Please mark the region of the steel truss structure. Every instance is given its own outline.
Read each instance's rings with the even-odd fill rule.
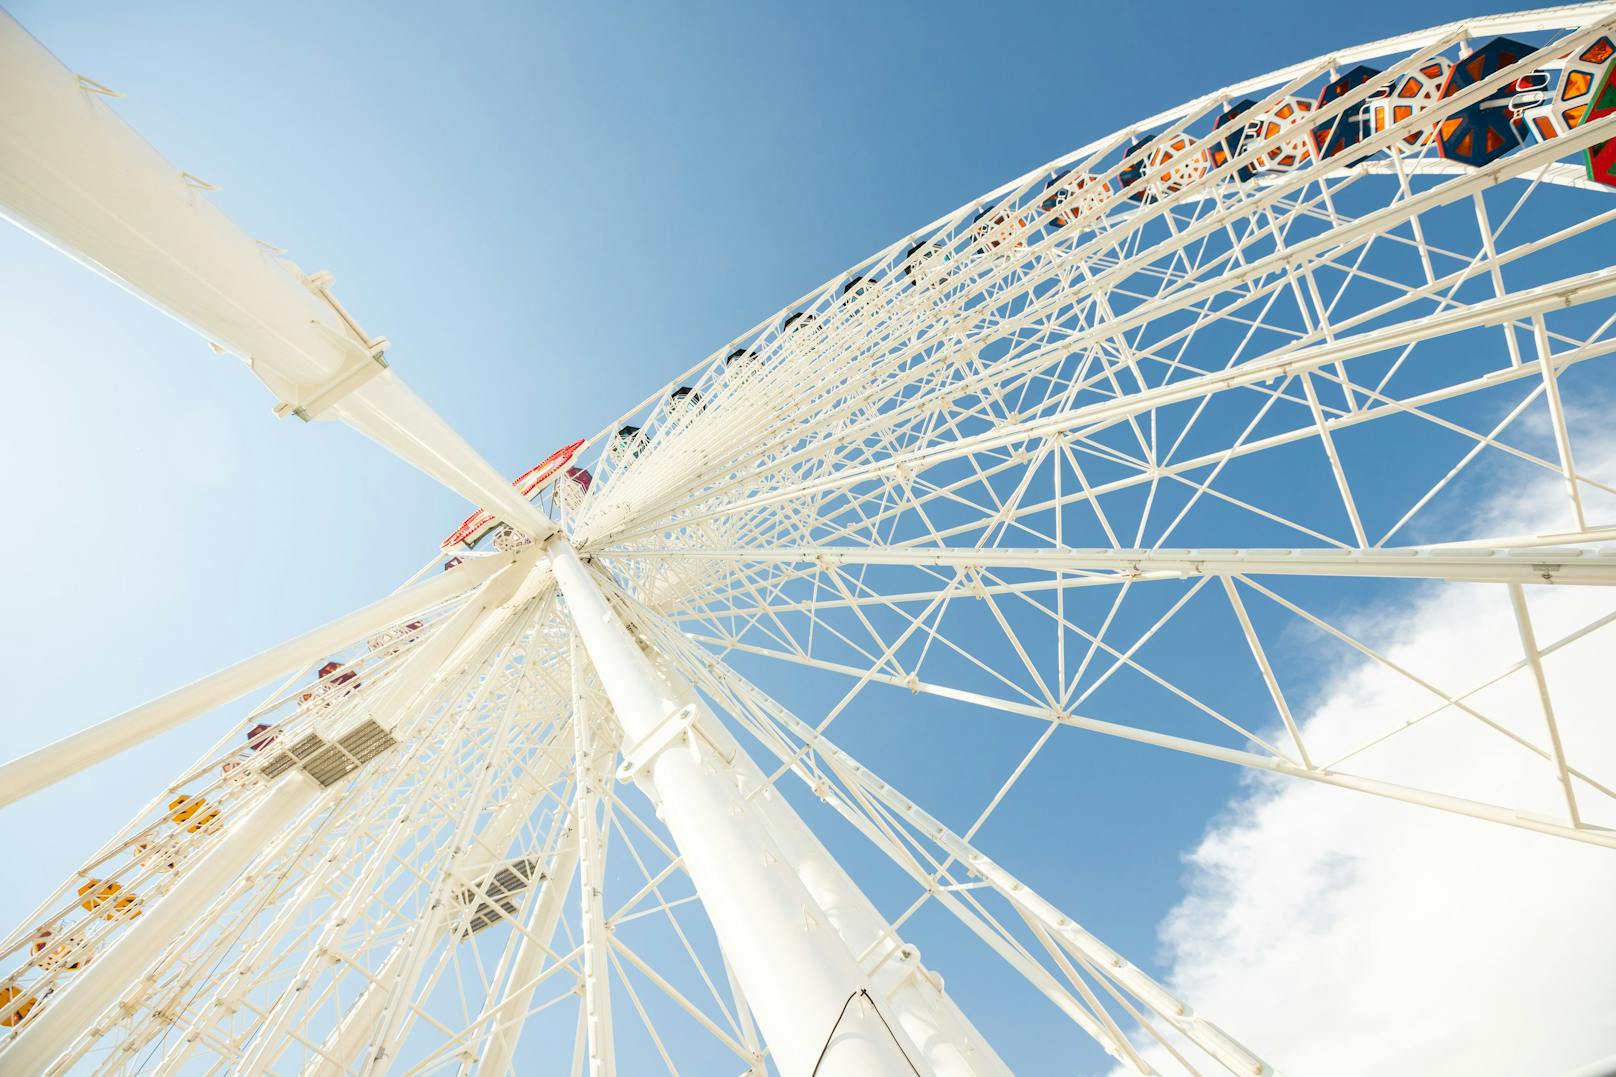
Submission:
[[[1083,147],[918,230],[720,348],[586,442],[580,464],[529,501],[409,390],[330,288],[241,232],[110,110],[107,88],[62,66],[10,19],[0,17],[0,207],[9,218],[186,322],[266,383],[284,416],[345,422],[498,516],[499,539],[362,610],[0,768],[5,804],[250,692],[269,691],[0,945],[0,1067],[9,1072],[312,1074],[587,1072],[994,1075],[1011,1070],[943,985],[957,944],[1047,1009],[1051,1037],[1074,1025],[1130,1070],[1273,1074],[1274,1065],[1080,926],[1079,908],[1035,890],[1024,849],[991,856],[982,831],[1028,785],[1052,739],[1095,734],[1591,845],[1616,847],[1612,781],[1555,704],[1554,656],[1615,621],[1611,452],[1601,441],[1616,343],[1616,199],[1578,163],[1616,137],[1616,117],[1598,114],[1474,167],[1441,151],[1443,123],[1557,72],[1616,31],[1616,5],[1597,4],[1474,20],[1338,52],[1212,93]],[[1508,619],[1512,651],[1466,684],[1440,683],[1400,657],[1386,619],[1459,588],[1482,595]],[[1426,697],[1415,713],[1363,714],[1349,741],[1317,733],[1300,701],[1344,661],[1396,675]],[[1034,734],[1008,770],[984,776],[948,733],[922,743],[867,735],[871,722],[901,710]],[[1523,40],[1527,51],[1383,124],[1365,119],[1398,80],[1463,59],[1497,34]],[[1434,770],[1404,748],[1438,727],[1516,756],[1538,792],[1499,799],[1452,752]],[[1473,509],[1481,490],[1532,491],[1557,488],[1555,522],[1527,533],[1496,533]],[[946,763],[954,797],[929,811],[901,788]],[[1486,690],[1513,677],[1534,685],[1531,713],[1497,712]],[[1540,615],[1550,590],[1577,590],[1576,623]],[[1359,63],[1374,76],[1312,100]],[[1353,124],[1351,152],[1325,155],[1332,133]],[[1242,97],[1252,122],[1217,125]],[[866,856],[832,854],[856,835]]]

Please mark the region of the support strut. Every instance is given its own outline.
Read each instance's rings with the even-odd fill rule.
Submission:
[[[668,730],[682,724],[681,708],[610,606],[566,538],[557,535],[545,547],[578,632],[613,705],[625,741],[624,757],[639,762],[637,778],[657,805],[783,1077],[830,1077],[874,1075],[905,1077],[921,1073],[912,1044],[906,1044],[868,1000],[867,980],[849,949],[778,850],[756,808],[740,795],[729,759],[723,758],[693,730],[665,737]]]

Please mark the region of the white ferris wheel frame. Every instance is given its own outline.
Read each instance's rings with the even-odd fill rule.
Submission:
[[[239,229],[110,111],[104,87],[63,67],[8,17],[0,18],[0,94],[19,105],[0,130],[0,207],[10,219],[192,327],[241,361],[277,395],[277,415],[345,422],[527,536],[82,733],[0,767],[1,807],[282,677],[291,679],[253,714],[291,713],[275,763],[210,795],[239,809],[217,828],[199,823],[129,871],[161,895],[149,904],[92,889],[69,953],[43,972],[54,993],[0,1047],[18,1073],[114,1064],[90,1054],[123,1014],[146,1012],[184,1029],[157,1066],[171,1073],[211,1050],[245,1073],[269,1072],[294,1044],[312,1072],[387,1072],[408,1029],[435,1022],[416,997],[449,968],[437,947],[468,931],[442,896],[461,892],[513,929],[478,1016],[412,1065],[507,1073],[537,993],[572,976],[581,992],[576,1057],[591,1074],[615,1073],[612,978],[631,966],[754,1073],[1009,1073],[1009,1069],[898,932],[922,903],[935,901],[1127,1068],[1152,1071],[1101,995],[1190,1070],[1186,1043],[1235,1074],[1275,1070],[976,847],[973,834],[1031,760],[1031,753],[967,833],[954,832],[824,734],[863,686],[880,683],[1041,721],[1095,732],[1595,845],[1616,848],[1616,831],[1585,818],[1578,793],[1616,797],[1566,752],[1543,660],[1616,619],[1614,612],[1542,644],[1525,587],[1607,587],[1616,582],[1615,527],[1587,517],[1586,491],[1616,492],[1577,468],[1559,377],[1616,349],[1606,322],[1583,339],[1549,327],[1547,317],[1616,298],[1616,266],[1509,291],[1500,270],[1616,219],[1612,209],[1529,243],[1499,249],[1482,193],[1508,181],[1575,190],[1595,187],[1560,159],[1616,135],[1613,117],[1470,170],[1430,156],[1368,160],[1356,175],[1394,176],[1403,197],[1355,219],[1308,204],[1309,169],[1265,175],[1225,213],[1218,184],[1283,142],[1262,138],[1173,194],[1129,207],[1110,185],[1069,248],[1008,267],[987,252],[1034,242],[960,227],[979,204],[1006,221],[1045,177],[1081,168],[1108,185],[1124,166],[1094,164],[1142,136],[1158,147],[1243,93],[1279,98],[1356,61],[1403,54],[1390,78],[1474,37],[1570,28],[1566,35],[1453,99],[1454,109],[1616,27],[1609,3],[1482,18],[1345,50],[1224,88],[1078,149],[915,231],[910,238],[960,235],[984,257],[955,284],[893,244],[849,273],[890,272],[876,299],[847,301],[837,277],[785,309],[815,313],[812,344],[765,319],[585,441],[604,475],[553,518],[518,493],[399,379],[384,350],[333,297],[329,274],[306,274]],[[1337,769],[1390,732],[1331,761],[1311,753],[1248,603],[1259,597],[1429,690],[1437,710],[1459,711],[1551,766],[1565,800],[1558,818]],[[1474,443],[1457,470],[1488,449],[1562,479],[1574,524],[1559,531],[1417,546],[1385,545],[1451,474],[1373,543],[1334,440],[1390,413],[1427,419]],[[1353,540],[1221,550],[1126,542],[1098,507],[1100,495],[1175,480],[1197,504],[1230,462],[1307,438],[1325,450]],[[1471,582],[1503,587],[1520,641],[1518,662],[1465,691],[1437,685],[1264,583],[1273,577]],[[1283,727],[1273,741],[1156,676],[1135,657],[1188,601],[1222,591]],[[1090,486],[1077,456],[1101,456],[1103,432],[1238,391],[1309,409],[1312,425],[1235,444]],[[397,884],[414,812],[446,821],[432,905],[366,937],[387,954],[319,1043],[299,1033],[299,992],[342,956],[344,926]],[[1150,385],[1139,372],[1173,337],[1131,352],[1122,335],[1187,314],[1183,340],[1218,318],[1217,297],[1244,288],[1253,300],[1289,288],[1319,324],[1269,353]],[[1431,301],[1435,312],[1375,328],[1371,312],[1333,322],[1314,273],[1333,251],[1407,227],[1426,274],[1383,309]],[[615,933],[620,921],[673,909],[658,886],[687,875],[716,934],[728,994],[708,981],[720,1021]],[[960,596],[981,602],[1004,630],[1029,680],[999,696],[921,677],[898,659],[913,642],[947,647],[939,613]],[[975,316],[956,290],[1003,299],[1001,333],[1029,329],[1042,283],[1064,292],[1080,283],[1095,298],[1092,322],[993,362],[925,349],[925,331]],[[1346,378],[1344,364],[1472,330],[1504,328],[1510,365],[1406,397]],[[889,922],[774,786],[790,772],[923,888],[915,907]],[[1117,670],[1148,676],[1259,748],[1250,750],[1093,717],[1076,708]],[[1067,618],[1068,594],[1191,580],[1178,602],[1122,648]],[[1079,696],[1062,648],[1053,687],[998,603],[1052,590],[1055,621],[1110,667]],[[721,658],[757,655],[849,679],[856,685],[822,720],[800,718]],[[1261,252],[1250,237],[1232,239],[1230,268],[1210,278],[1183,251],[1241,218],[1276,212],[1326,219],[1324,232]],[[669,858],[634,901],[614,912],[602,898],[609,837],[635,829]],[[1473,202],[1483,250],[1460,269],[1437,275],[1421,214]],[[1493,719],[1470,699],[1512,672],[1530,676],[1540,703],[1541,741]],[[843,609],[870,632],[858,664],[823,655],[781,622]],[[257,1010],[250,975],[274,938],[300,929],[309,949],[289,988]],[[1487,433],[1438,416],[1436,405],[1514,383],[1536,387]],[[889,543],[859,541],[902,514],[953,502],[988,517]],[[1111,358],[1025,413],[1005,401],[1051,364],[1090,353]],[[239,983],[199,984],[201,955],[222,959],[245,902],[274,927],[238,952]],[[506,851],[539,812],[549,820],[517,875],[545,880],[508,909],[493,888]],[[456,747],[513,758],[466,777],[458,811],[432,798]],[[1157,224],[1164,293],[1112,310]],[[1505,426],[1540,399],[1552,423],[1553,459],[1508,442]],[[1034,464],[1054,459],[1053,535],[1022,522]],[[1092,504],[1109,546],[1068,546],[1061,531],[1067,497]],[[372,650],[347,673],[323,674],[300,702],[291,685],[322,657],[370,638]],[[355,873],[298,846],[314,836],[380,848]],[[614,448],[611,431],[648,415],[660,436],[632,467]],[[864,359],[884,339],[908,356],[907,383],[872,378]],[[626,782],[644,791],[672,842],[665,844],[615,789]],[[827,398],[837,402],[808,440],[774,433]],[[924,589],[895,595],[868,583],[870,569],[907,571]],[[928,469],[963,461],[981,488],[927,484]],[[552,947],[574,890],[581,937],[569,953]],[[763,372],[723,376],[729,350],[758,348]],[[971,498],[1023,468],[1011,498],[990,507]],[[298,929],[296,911],[330,900],[331,926]],[[161,1040],[154,1016],[121,1047],[126,1057]],[[817,542],[793,541],[816,504],[829,505]],[[278,862],[289,891],[255,891],[255,876]],[[1314,113],[1327,122],[1365,100],[1367,86]],[[1411,119],[1363,142],[1378,152],[1415,129]],[[677,386],[702,386],[706,405],[668,402]],[[638,996],[631,999],[665,1062],[669,1056]],[[68,927],[52,897],[33,920]],[[1491,297],[1455,298],[1484,272]],[[762,768],[718,713],[768,755]],[[245,1006],[253,1018],[239,1037],[223,1031]],[[109,863],[136,837],[118,839],[91,863]],[[1078,399],[1078,390],[1110,385],[1110,400]],[[743,464],[792,481],[761,485]],[[207,989],[206,1004],[161,1003]],[[1175,206],[1214,207],[1177,223]],[[1084,488],[1062,492],[1063,463]],[[1302,529],[1246,501],[1240,509]],[[396,749],[396,769],[368,766]]]

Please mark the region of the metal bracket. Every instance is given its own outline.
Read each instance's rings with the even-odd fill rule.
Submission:
[[[379,352],[349,364],[332,379],[324,384],[309,398],[300,405],[282,402],[273,409],[275,415],[282,419],[289,413],[306,422],[312,421],[343,398],[388,368],[388,364],[383,354]]]
[[[335,278],[326,270],[301,277],[302,283],[317,298],[329,306],[352,335],[346,335],[334,330],[324,322],[313,319],[310,324],[350,352],[355,357],[330,380],[316,389],[310,397],[299,403],[284,402],[272,409],[278,418],[291,414],[306,422],[319,418],[325,410],[389,367],[384,354],[389,342],[386,337],[370,337],[329,290]]]
[[[662,720],[650,733],[635,744],[623,751],[623,761],[616,773],[617,781],[626,783],[634,780],[640,772],[676,741],[688,740],[694,752],[694,741],[689,739],[689,733],[698,715],[698,708],[692,704],[688,704]]]

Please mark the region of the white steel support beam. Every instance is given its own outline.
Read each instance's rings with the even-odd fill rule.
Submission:
[[[762,816],[776,845],[844,942],[870,976],[871,989],[938,1077],[1011,1077],[1011,1071],[980,1032],[940,986],[940,979],[922,964],[920,952],[903,940],[723,725],[715,720],[703,728],[721,754],[730,757],[744,794]],[[683,677],[668,664],[660,661],[657,668],[679,704],[701,707],[700,701]]]
[[[905,472],[917,474],[945,461],[1026,443],[1070,431],[1088,437],[1129,418],[1231,389],[1259,387],[1273,378],[1295,375],[1474,328],[1510,323],[1534,315],[1616,296],[1616,267],[1608,267],[1498,298],[1326,342],[1285,349],[1229,367],[1106,400],[1017,421],[995,423],[992,430],[903,451],[878,462],[840,468],[820,477],[722,503],[720,508],[696,511],[683,519],[686,527],[716,516],[740,513]],[[1061,343],[1060,356],[1114,337],[1125,330],[1120,320]],[[590,533],[593,542],[633,541],[639,534],[630,527]],[[742,479],[705,491],[709,498],[743,483]],[[1041,362],[1052,362],[1059,356],[1053,352],[1038,357]],[[784,456],[777,464],[793,463],[793,456]],[[1586,138],[1591,132],[1580,127],[1578,138]],[[1311,423],[1305,428],[1311,437],[1317,428]],[[1219,287],[1227,287],[1227,278],[1219,278]],[[825,446],[816,444],[811,451],[822,452]],[[1609,116],[1596,124],[1613,124]],[[1504,159],[1519,164],[1520,156]],[[1138,310],[1128,317],[1144,317]]]
[[[0,808],[107,759],[281,677],[289,675],[321,658],[483,583],[517,558],[513,555],[473,559],[448,572],[386,598],[161,697],[0,766]]]
[[[1211,1022],[1196,1014],[1190,1007],[1020,881],[873,774],[821,739],[818,743],[820,750],[835,754],[840,764],[853,774],[860,785],[902,815],[972,873],[980,877],[1031,922],[1036,923],[1091,969],[1113,981],[1217,1060],[1233,1074],[1273,1075],[1276,1070]]]
[[[1261,673],[1275,706],[1291,738],[1301,765],[1310,769],[1315,766],[1308,753],[1299,728],[1246,608],[1239,594],[1234,577],[1226,575],[1220,579],[1226,595],[1241,627],[1244,636]]]
[[[575,876],[579,858],[576,820],[570,820],[559,841],[559,846],[539,881],[540,891],[530,902],[522,940],[502,997],[482,1015],[489,1018],[488,1039],[476,1071],[480,1077],[503,1077],[512,1072],[512,1064],[528,1006],[541,978],[540,974],[551,953],[550,945]]]
[[[1040,926],[1089,967],[1117,984],[1236,1074],[1273,1075],[1276,1070],[1216,1026],[1195,1014],[1191,1008],[1027,886],[828,739],[726,667],[716,667],[720,675],[731,680],[755,700],[766,701],[772,717],[805,743],[845,781],[878,800],[993,889],[1030,921]],[[860,813],[839,797],[829,801],[847,820],[873,840],[901,866],[905,866],[906,851],[869,825]],[[782,742],[774,746],[783,763],[795,763]],[[951,908],[951,895],[938,890],[932,895]],[[806,782],[807,774],[795,765],[791,769]],[[1096,1033],[1096,1039],[1104,1045],[1108,1038]]]
[[[455,834],[448,844],[449,854],[430,906],[395,948],[405,954],[396,973],[366,989],[384,1000],[375,1022],[369,1027],[369,1053],[359,1071],[369,1077],[380,1077],[389,1071],[405,1038],[404,1031],[417,1000],[416,989],[438,944],[448,934],[452,911],[445,891],[462,885],[488,864],[488,853],[469,842],[477,819],[489,808],[491,770],[485,768],[465,801]],[[445,664],[443,675],[452,675],[498,626],[502,618],[497,613],[472,632]],[[522,604],[550,581],[542,564],[528,573],[515,594],[500,610],[505,611]],[[526,817],[543,791],[542,786],[532,791],[532,799],[521,805],[507,799],[503,812],[515,821]],[[509,713],[502,722],[501,736],[508,729]],[[451,937],[447,945],[454,947],[457,941]]]
[[[366,986],[322,1045],[320,1054],[304,1070],[306,1077],[333,1077],[351,1072],[346,1063],[369,1039],[388,993],[383,986],[395,977],[407,952],[406,947],[400,946],[393,949],[376,972],[376,981]]]
[[[564,536],[546,543],[559,588],[567,600],[575,626],[611,700],[624,735],[624,767],[647,788],[671,834],[782,1077],[840,1077],[844,1075],[910,1075],[919,1071],[913,1056],[865,1000],[867,977],[789,864],[783,862],[760,816],[740,794],[730,762],[694,728],[695,713],[677,704]]]
[[[572,655],[572,722],[575,741],[577,849],[583,877],[579,888],[584,977],[583,1000],[587,1038],[588,1077],[615,1077],[615,1057],[611,1005],[611,961],[603,900],[607,821],[599,815],[609,789],[611,763],[616,754],[595,724],[584,685],[583,652],[575,629],[569,642]]]
[[[178,1043],[174,1043],[155,1072],[159,1077],[184,1071],[192,1051],[221,1016],[238,1011],[252,985],[251,970],[263,967],[266,958],[284,946],[284,935],[307,911],[309,901],[330,892],[338,866],[351,866],[355,855],[369,857],[366,866],[353,878],[340,907],[329,912],[326,929],[314,944],[322,960],[337,951],[343,926],[352,922],[364,896],[373,892],[375,875],[382,870],[408,829],[408,819],[416,815],[450,759],[443,754],[404,810],[396,812],[379,839],[372,833],[365,840],[351,835],[340,852],[327,857],[306,877],[298,893],[283,904],[273,920],[261,930],[238,965],[235,979],[216,983],[212,1003],[198,1010]],[[367,995],[363,994],[328,1037],[320,1054],[310,1061],[304,1073],[330,1075],[344,1071],[330,1060],[354,1035],[361,1038],[349,1048],[349,1056],[361,1046],[374,1018],[365,1016]],[[281,1037],[278,1014],[286,1000],[278,999],[261,1024],[235,1072],[250,1072],[265,1052],[273,1053],[270,1044]],[[418,687],[435,672],[436,664],[417,653],[402,673]],[[396,765],[386,780],[390,789],[403,777]],[[289,993],[303,999],[303,990],[294,986]],[[512,808],[523,806],[514,798],[506,804]],[[376,976],[383,979],[389,971],[385,966]],[[304,982],[309,965],[297,977]],[[414,694],[411,688],[397,698]]]
[[[381,1003],[376,1019],[369,1023],[366,1053],[356,1071],[364,1077],[384,1077],[398,1058],[399,1049],[406,1039],[404,1030],[419,999],[430,995],[430,987],[417,990],[424,977],[429,986],[432,978],[426,975],[431,957],[448,935],[453,910],[444,900],[440,889],[423,915],[408,928],[388,959],[387,968],[396,970],[366,989],[367,994],[376,993]],[[453,947],[456,941],[450,937],[446,945]]]
[[[491,999],[477,1023],[490,1022],[490,1030],[498,1030],[500,1020],[509,1020],[525,1011],[526,1001],[535,987],[559,913],[559,895],[569,888],[575,855],[569,824],[544,872],[534,881],[540,892],[530,899],[522,939],[503,1005]],[[410,949],[408,939],[393,947],[374,977],[323,1044],[320,1053],[304,1070],[305,1077],[335,1077],[350,1072],[349,1062],[372,1038],[390,993],[388,988],[403,971],[403,962]],[[546,754],[539,775],[524,775],[516,794],[503,801],[474,844],[464,876],[476,876],[498,856],[494,851],[506,848],[562,769],[552,754]],[[373,854],[367,873],[384,868],[387,855]],[[396,842],[403,829],[395,826],[384,841]],[[528,994],[516,1001],[513,995],[523,984]],[[345,919],[353,915],[351,908],[334,919]],[[514,1034],[508,1048],[514,1051]],[[520,1032],[519,1022],[510,1032]],[[413,804],[406,815],[418,810]]]
[[[789,548],[680,548],[620,550],[620,556],[635,558],[712,558],[746,562],[802,563],[826,567],[856,564],[875,564],[1029,570],[1110,575],[1122,580],[1241,575],[1294,575],[1324,577],[1366,577],[1522,584],[1616,585],[1616,551],[1588,548],[1513,548],[1482,546],[1415,547],[1386,549],[1275,548],[1263,549],[1140,549],[980,548],[810,546]]]
[[[10,16],[0,15],[0,214],[126,288],[245,362],[282,402],[276,413],[341,419],[442,483],[538,539],[555,531],[554,525],[391,372],[381,354],[387,341],[366,335],[329,292],[329,274],[308,275],[245,233],[206,198],[203,184],[168,162]]]
[[[558,840],[558,848],[546,868],[535,880],[540,892],[530,900],[523,936],[512,973],[507,982],[507,996],[492,1021],[497,1032],[499,1022],[523,1013],[547,954],[547,946],[555,930],[564,893],[569,889],[576,860],[576,846],[569,827]],[[372,1037],[389,994],[387,988],[401,972],[408,944],[395,945],[376,975],[322,1047],[323,1054],[307,1067],[304,1077],[332,1077],[349,1072],[348,1062]],[[504,826],[501,816],[519,822],[526,819],[560,768],[550,769],[547,758],[546,773],[524,784],[522,795],[506,801],[487,829],[509,839],[516,830]],[[504,1073],[505,1069],[489,1068],[489,1055],[485,1055],[479,1072]],[[507,1049],[513,1053],[519,1024],[512,1028]],[[488,856],[485,843],[479,840],[474,854]],[[377,868],[384,866],[386,857],[371,857]],[[528,994],[517,1000],[516,993],[525,985]],[[497,1038],[488,1050],[497,1051],[501,1042]]]
[[[740,1026],[742,1042],[748,1048],[754,1051],[755,1059],[751,1064],[743,1077],[768,1077],[766,1062],[748,1004],[737,983],[733,969],[727,960],[723,960],[726,982],[735,1007],[737,1020]]]
[[[184,874],[171,891],[143,911],[107,952],[97,957],[61,993],[50,999],[0,1058],[7,1073],[40,1074],[144,974],[187,925],[217,899],[219,892],[248,866],[275,833],[316,797],[321,788],[299,769],[286,773],[255,807],[230,828],[207,854]]]
[[[1559,820],[1524,811],[1373,778],[1344,773],[1327,767],[1305,768],[1276,755],[1258,753],[1067,712],[1055,712],[1045,707],[921,681],[913,682],[884,673],[871,674],[867,669],[701,634],[690,634],[688,638],[699,644],[770,657],[790,663],[908,688],[916,693],[936,695],[982,706],[998,712],[1039,719],[1205,758],[1304,779],[1519,828],[1616,849],[1616,829],[1586,823],[1571,827]]]
[[[374,702],[371,714],[378,723],[401,735],[410,724],[414,713],[453,670],[452,659],[465,653],[467,645],[481,645],[501,622],[499,606],[538,573],[531,551],[525,550],[505,572],[494,577],[411,657],[385,697]],[[338,945],[344,929],[362,911],[395,848],[408,837],[410,811],[404,811],[370,850],[363,851],[368,858],[288,989],[270,1007],[235,1071],[245,1077],[254,1077],[270,1070],[288,1043],[284,1035],[314,971]],[[374,1021],[360,1022],[346,1019],[328,1043],[333,1057],[348,1035],[370,1036]],[[353,1010],[379,1004],[388,995],[371,984]],[[417,793],[414,808],[426,798],[425,786]],[[383,967],[394,968],[392,955]]]
[[[1523,590],[1519,585],[1511,585],[1508,589],[1526,660],[1532,673],[1546,725],[1558,778],[1563,790],[1571,827],[1581,827],[1581,819],[1551,699],[1547,680],[1542,664],[1542,651],[1538,644]]]

